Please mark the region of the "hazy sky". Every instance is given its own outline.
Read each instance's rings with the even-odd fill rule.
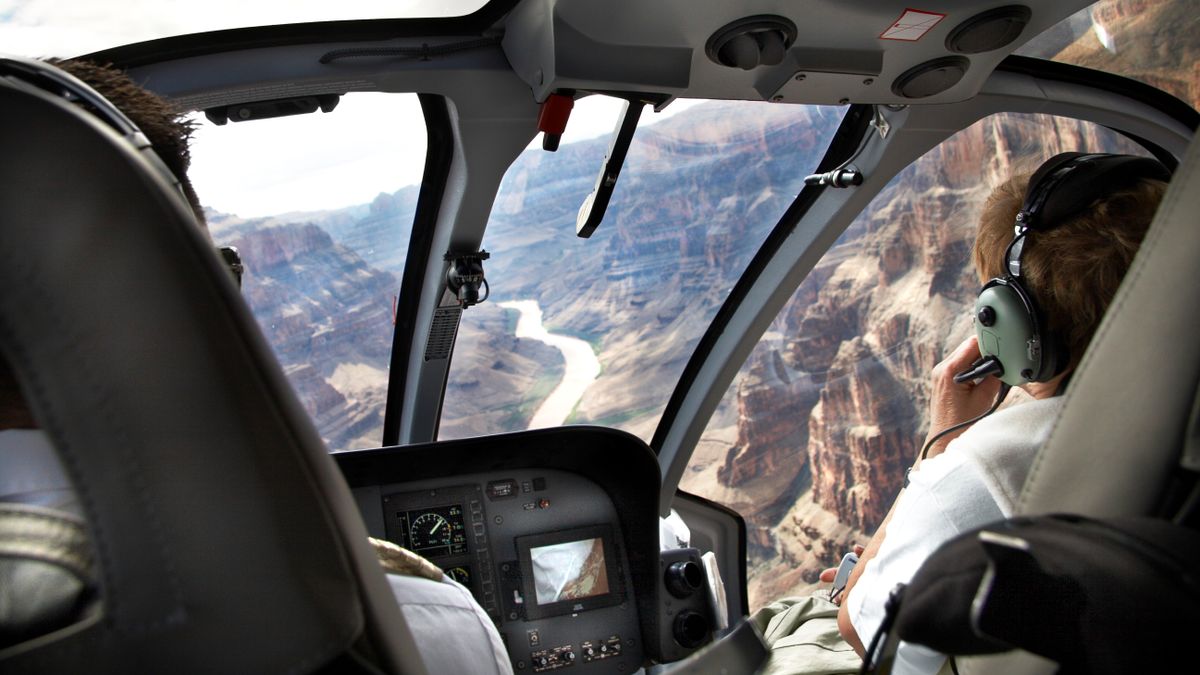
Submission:
[[[424,124],[415,95],[358,94],[346,96],[334,112],[214,127],[198,113],[191,176],[203,203],[222,211],[251,216],[342,207],[371,201],[377,194],[421,181],[425,140]],[[72,56],[123,44],[172,35],[243,26],[378,16],[455,16],[475,10],[483,0],[290,0],[286,3],[239,0],[123,0],[119,3],[103,0],[0,0],[0,51],[27,56]],[[621,103],[615,100],[592,96],[576,105],[564,143],[612,133]],[[643,124],[653,123],[689,107],[693,102],[678,101],[661,114],[643,114]]]
[[[424,166],[425,128],[416,95],[363,93],[344,96],[335,111],[216,127],[197,113],[198,125],[192,145],[192,180],[203,202],[221,211],[252,216],[327,209],[369,202],[381,192],[392,192],[401,187],[420,182]],[[612,133],[623,102],[593,95],[576,103],[563,142],[567,143]],[[677,101],[661,114],[643,113],[642,124],[654,123],[695,104],[691,101]],[[540,136],[530,144],[540,148]]]

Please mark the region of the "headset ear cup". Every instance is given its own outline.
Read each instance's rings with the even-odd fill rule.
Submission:
[[[997,278],[988,282],[981,291],[976,301],[974,322],[982,356],[992,356],[998,360],[1003,369],[997,376],[1007,384],[1018,386],[1034,380],[1042,369],[1041,341],[1038,336],[1036,317],[1028,297],[1015,280],[1008,278]]]

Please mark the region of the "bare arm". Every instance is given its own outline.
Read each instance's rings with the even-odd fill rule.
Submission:
[[[849,578],[846,588],[842,595],[843,600],[840,605],[838,613],[838,625],[839,631],[845,641],[854,648],[861,658],[865,653],[865,647],[853,626],[849,614],[847,598],[853,590],[868,561],[875,557],[884,539],[887,527],[895,510],[895,502],[892,508],[865,548]]]

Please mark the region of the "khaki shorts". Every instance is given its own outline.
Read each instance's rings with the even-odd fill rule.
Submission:
[[[766,675],[804,674],[811,675],[835,675],[859,672],[862,662],[851,646],[842,639],[838,630],[837,619],[838,606],[822,597],[812,596],[781,599],[755,612],[750,619],[760,631],[771,650],[769,660],[759,674]]]

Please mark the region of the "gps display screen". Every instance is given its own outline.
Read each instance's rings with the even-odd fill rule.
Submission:
[[[610,591],[605,556],[603,539],[598,538],[587,539],[531,548],[530,555],[533,574],[536,602],[541,605],[606,594]]]

